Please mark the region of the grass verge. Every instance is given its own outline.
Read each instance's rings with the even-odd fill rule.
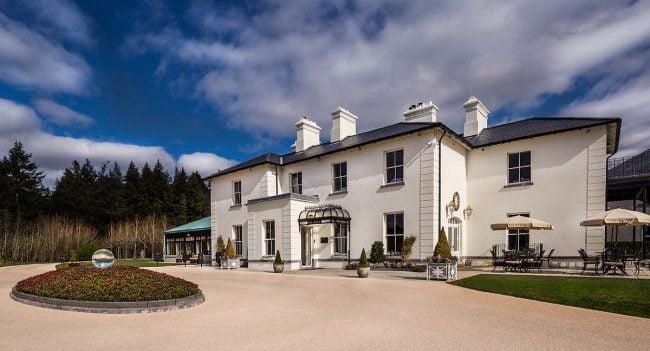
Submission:
[[[476,290],[559,304],[629,315],[650,318],[650,300],[647,295],[650,290],[650,280],[644,279],[585,278],[512,275],[481,274],[459,280],[449,283],[459,286]]]

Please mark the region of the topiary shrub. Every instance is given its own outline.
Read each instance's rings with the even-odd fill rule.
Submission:
[[[274,264],[284,264],[283,259],[282,261],[281,256],[279,250],[276,250],[275,258],[274,260]]]
[[[383,241],[374,241],[371,248],[370,261],[371,262],[375,264],[380,264],[384,262],[385,260],[384,248],[384,244]]]
[[[225,250],[224,242],[222,237],[223,236],[219,235],[216,242],[216,253],[223,253]]]
[[[365,248],[363,248],[361,254],[359,261],[358,267],[364,268],[365,267],[369,267],[369,265],[367,257],[365,250]]]
[[[236,258],[237,256],[237,255],[231,240],[229,237],[227,243],[225,250],[225,254],[227,258],[232,259]]]
[[[440,230],[437,243],[434,249],[433,256],[428,259],[429,261],[434,262],[447,262],[454,261],[456,258],[451,255],[451,250],[445,233],[444,228]]]
[[[412,249],[416,241],[416,237],[412,235],[409,235],[404,238],[403,244],[401,252],[401,256],[403,263],[407,263],[410,261],[410,257],[412,253]]]

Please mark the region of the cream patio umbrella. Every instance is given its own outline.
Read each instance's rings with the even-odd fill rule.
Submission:
[[[543,230],[553,230],[554,228],[552,224],[543,221],[538,219],[518,215],[510,217],[504,222],[491,224],[491,230],[499,230],[520,229]]]
[[[585,220],[580,223],[581,226],[632,226],[650,224],[650,215],[640,212],[618,208],[606,212],[596,217],[590,218]]]
[[[581,226],[614,226],[616,231],[616,241],[618,241],[618,226],[631,226],[646,225],[650,224],[650,215],[641,212],[619,208],[605,212],[597,217],[590,218],[585,220],[580,223]]]

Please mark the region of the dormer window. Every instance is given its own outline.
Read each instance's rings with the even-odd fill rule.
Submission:
[[[526,152],[510,153],[508,155],[508,184],[513,184],[526,183],[531,182],[531,151],[524,151]]]

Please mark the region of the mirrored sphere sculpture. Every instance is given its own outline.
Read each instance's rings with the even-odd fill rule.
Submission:
[[[112,252],[106,249],[101,249],[94,252],[92,256],[92,260],[93,264],[96,268],[107,268],[112,266],[115,260],[114,256]]]

